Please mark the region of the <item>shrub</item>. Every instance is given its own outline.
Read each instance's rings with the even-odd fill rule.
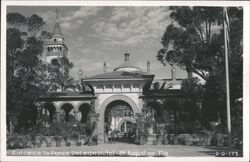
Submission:
[[[31,138],[29,135],[25,135],[13,134],[14,135],[9,135],[7,138],[7,149],[20,149],[25,148],[32,147]]]

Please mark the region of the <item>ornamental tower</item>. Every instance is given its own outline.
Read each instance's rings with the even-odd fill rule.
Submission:
[[[54,65],[58,65],[60,62],[60,58],[65,57],[67,57],[68,49],[65,43],[64,37],[61,30],[60,25],[59,18],[58,14],[59,15],[57,8],[56,10],[56,21],[52,35],[52,38],[48,40],[45,44],[44,58],[44,62],[47,63]]]

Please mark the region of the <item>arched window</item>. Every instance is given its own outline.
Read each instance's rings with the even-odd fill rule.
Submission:
[[[59,63],[57,59],[53,59],[51,62],[52,65],[55,66],[59,66]]]

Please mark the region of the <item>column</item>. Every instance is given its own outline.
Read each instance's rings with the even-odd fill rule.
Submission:
[[[93,128],[91,136],[92,136],[92,140],[98,144],[99,143],[98,140],[99,142],[98,133],[98,123],[99,119],[98,121],[99,115],[100,114],[92,114],[90,115],[91,121],[91,130],[94,123],[96,123],[96,124],[94,128]]]
[[[60,111],[56,111],[55,113],[56,119],[57,122],[61,122],[60,119]]]
[[[148,137],[147,144],[153,144],[154,136],[154,121],[155,123],[154,116],[154,110],[153,109],[149,110],[150,112],[151,113],[147,113],[147,118],[149,119],[150,123],[149,122],[150,126],[147,131],[148,131]]]
[[[139,139],[138,144],[144,144],[145,139],[144,135],[145,133],[144,131],[145,127],[144,123],[145,125],[145,121],[144,114],[142,113],[136,113],[136,119],[138,127],[136,131],[136,136],[140,138],[140,141]]]
[[[127,128],[126,121],[125,119],[124,126],[124,133],[127,133]]]

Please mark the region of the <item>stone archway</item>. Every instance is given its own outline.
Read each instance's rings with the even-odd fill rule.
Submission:
[[[70,111],[74,109],[72,108],[74,108],[72,104],[68,103],[66,103],[62,105],[61,110],[63,110],[65,114],[65,122],[69,122],[70,120]]]
[[[125,102],[132,108],[134,116],[135,118],[135,114],[139,112],[139,109],[135,102],[130,98],[128,96],[122,95],[115,95],[108,97],[101,105],[98,110],[99,115],[100,114],[99,118],[98,129],[98,134],[99,142],[102,143],[104,142],[105,134],[104,126],[105,120],[104,122],[105,116],[105,111],[107,107],[111,102],[119,100]]]
[[[125,118],[121,120],[118,125],[119,131],[120,129],[122,133],[129,133],[134,132],[135,134],[135,130],[134,127],[135,129],[136,120],[131,118]]]
[[[57,67],[59,66],[59,63],[58,59],[55,58],[51,60],[51,62],[52,66]]]
[[[81,117],[80,122],[82,123],[86,123],[87,121],[88,116],[91,109],[91,105],[87,103],[84,103],[80,105],[79,108],[79,112],[81,113]]]
[[[53,121],[53,116],[54,116],[56,112],[56,108],[53,103],[49,102],[47,103],[45,103],[44,109],[49,111],[49,122],[52,123]]]
[[[127,118],[125,118],[121,120],[118,125],[118,128],[122,128],[121,127],[124,122],[129,122],[135,124],[136,123],[135,119]]]

